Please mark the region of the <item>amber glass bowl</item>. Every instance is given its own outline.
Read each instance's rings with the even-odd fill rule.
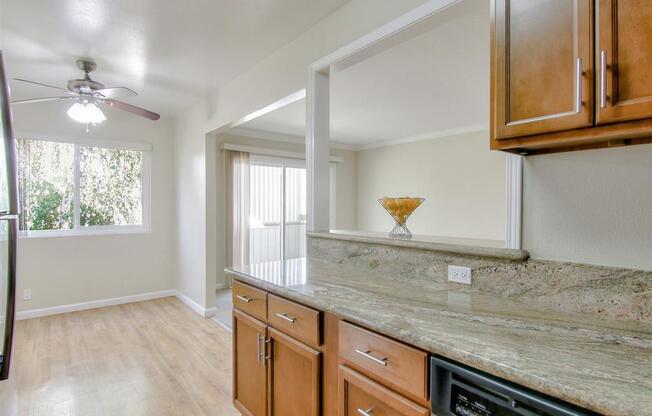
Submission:
[[[412,235],[406,225],[407,220],[409,217],[425,200],[424,198],[416,197],[384,197],[377,200],[380,204],[389,214],[394,220],[396,224],[394,228],[389,235],[394,238],[411,238]]]

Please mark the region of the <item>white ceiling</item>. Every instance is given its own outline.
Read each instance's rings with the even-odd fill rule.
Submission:
[[[69,79],[78,78],[80,74],[73,61],[80,56],[92,57],[99,65],[92,77],[108,86],[125,85],[139,92],[141,96],[124,100],[170,116],[200,98],[210,95],[210,90],[230,80],[293,39],[344,4],[348,0],[197,0],[189,1],[165,0],[0,0],[0,48],[4,54],[9,75],[61,86]],[[12,98],[19,99],[51,95],[52,89],[28,86],[12,81]]]
[[[430,30],[341,71],[331,73],[331,139],[335,141],[362,147],[400,140],[410,140],[468,129],[486,128],[489,118],[489,6],[486,1],[466,0],[429,19]],[[305,134],[305,104],[303,100],[246,123],[246,128],[300,136]]]

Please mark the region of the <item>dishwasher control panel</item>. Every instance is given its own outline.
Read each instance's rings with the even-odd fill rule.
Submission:
[[[441,357],[433,356],[430,363],[430,380],[432,411],[432,415],[443,416],[597,416],[598,414],[581,408],[472,368]]]

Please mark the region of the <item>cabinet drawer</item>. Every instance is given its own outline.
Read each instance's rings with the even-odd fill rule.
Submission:
[[[339,400],[340,416],[362,416],[366,415],[373,416],[431,416],[430,410],[396,393],[374,381],[344,366],[340,366],[339,373],[339,385],[340,389]]]
[[[237,281],[234,281],[232,290],[233,302],[233,306],[265,322],[267,321],[267,292],[255,288]]]
[[[302,305],[270,294],[268,297],[268,322],[275,328],[297,339],[314,348],[318,348],[320,344],[320,312]]]
[[[339,325],[339,353],[341,362],[371,377],[404,395],[421,403],[427,403],[428,398],[427,365],[427,353],[346,322],[341,321]]]

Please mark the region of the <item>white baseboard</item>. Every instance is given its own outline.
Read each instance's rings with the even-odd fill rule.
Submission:
[[[57,306],[44,308],[27,310],[16,313],[16,319],[21,320],[34,318],[58,314],[85,310],[130,303],[155,299],[173,296],[178,296],[178,292],[172,289],[166,290],[113,298]]]
[[[217,310],[215,307],[209,308],[205,308],[197,303],[189,297],[181,292],[177,291],[175,295],[178,299],[188,306],[201,316],[205,318],[211,317],[215,315]]]
[[[208,318],[213,316],[217,313],[217,308],[204,308],[186,295],[174,289],[166,290],[106,299],[57,306],[37,309],[33,309],[22,311],[16,313],[16,320],[22,320],[47,316],[65,313],[118,305],[149,300],[167,297],[176,297],[178,299],[204,318]]]

